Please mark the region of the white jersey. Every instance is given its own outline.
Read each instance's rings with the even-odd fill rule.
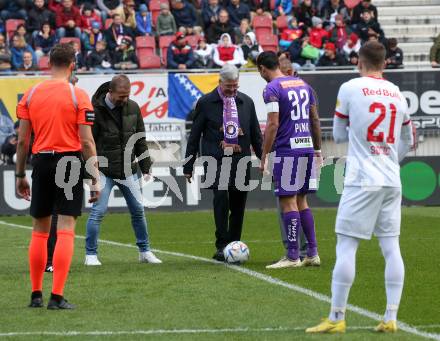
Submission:
[[[398,157],[398,146],[400,139],[402,125],[410,124],[407,101],[396,85],[384,79],[369,77],[360,77],[344,83],[339,90],[335,116],[348,120],[349,128],[349,142],[345,176],[345,186],[380,187],[401,187],[399,162]]]

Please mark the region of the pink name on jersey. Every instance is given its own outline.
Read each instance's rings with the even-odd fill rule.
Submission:
[[[375,89],[363,88],[362,91],[365,97],[366,96],[381,96],[395,98],[400,100],[399,92],[396,91],[392,92],[386,89]]]
[[[371,146],[370,149],[372,155],[384,155],[389,156],[390,154],[390,147],[386,146]]]

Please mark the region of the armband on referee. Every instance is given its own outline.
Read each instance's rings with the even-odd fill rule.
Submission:
[[[25,178],[26,177],[26,173],[22,172],[24,173],[15,173],[15,177],[18,178]]]

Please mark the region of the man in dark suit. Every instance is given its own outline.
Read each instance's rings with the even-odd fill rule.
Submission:
[[[232,241],[240,240],[241,236],[243,221],[250,175],[251,145],[259,159],[262,153],[262,138],[254,104],[251,98],[238,91],[239,71],[234,65],[225,65],[220,72],[219,86],[213,91],[200,98],[195,108],[193,124],[187,145],[186,158],[192,157],[184,166],[184,176],[191,182],[195,160],[199,149],[201,135],[201,156],[210,157],[209,166],[204,162],[206,183],[211,178],[213,183],[209,188],[213,189],[214,198],[213,203],[216,228],[216,246],[217,250],[213,258],[220,261],[224,261],[223,250],[226,245]],[[215,162],[215,167],[211,167]]]

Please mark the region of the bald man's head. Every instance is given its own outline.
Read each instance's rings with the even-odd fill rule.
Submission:
[[[280,66],[280,71],[286,76],[293,76],[294,74],[294,70],[291,62],[287,58],[283,58],[279,60]]]
[[[118,75],[113,77],[111,81],[109,90],[110,98],[112,102],[115,106],[122,106],[127,103],[130,95],[131,85],[130,81],[128,77],[124,75]]]

